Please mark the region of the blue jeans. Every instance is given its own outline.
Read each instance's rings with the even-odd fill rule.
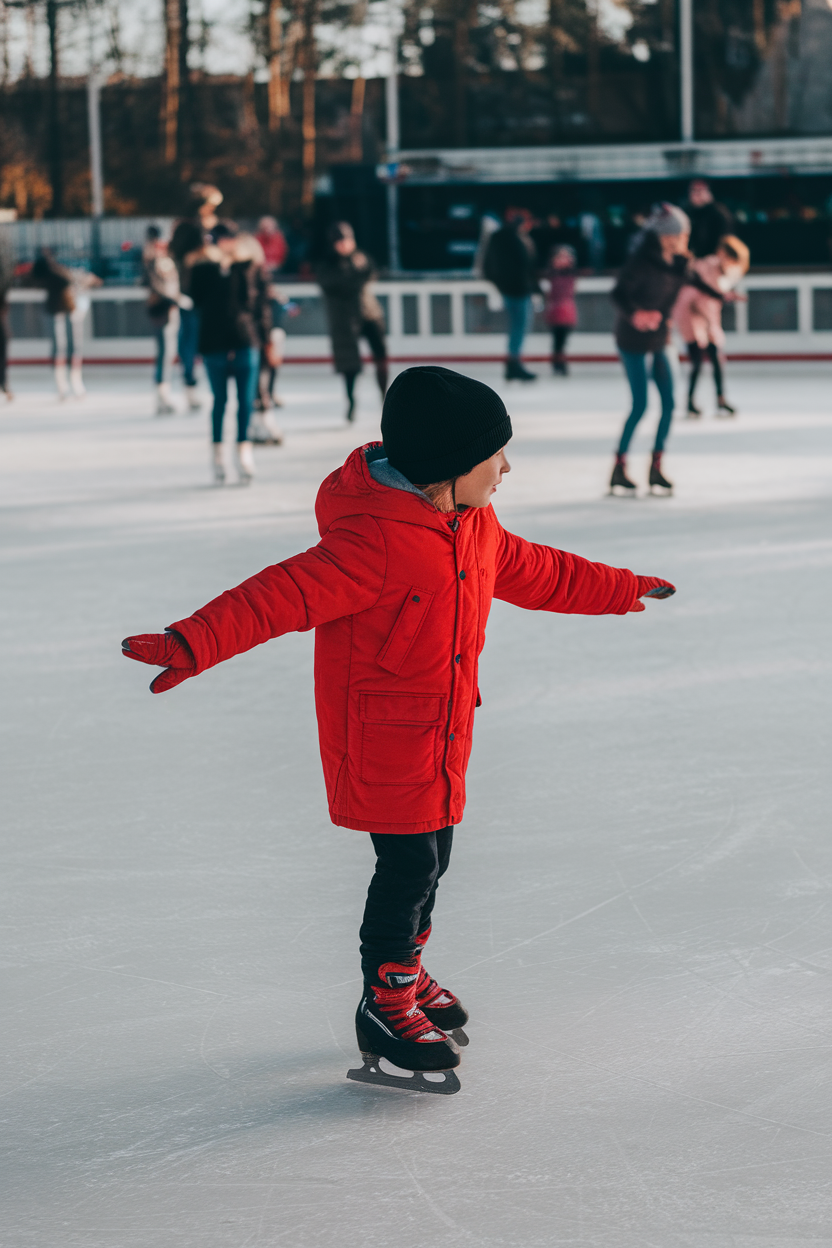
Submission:
[[[248,441],[248,426],[256,394],[259,372],[259,349],[255,347],[246,347],[227,352],[205,354],[204,361],[214,399],[212,414],[213,443],[222,443],[223,421],[228,394],[228,379],[234,376],[237,392],[237,442]]]
[[[518,359],[521,354],[523,343],[528,327],[530,316],[531,300],[530,296],[511,296],[503,295],[503,301],[508,320],[508,355],[510,359]]]
[[[195,309],[180,309],[180,319],[178,341],[178,352],[183,371],[185,386],[192,386],[196,385],[194,370],[198,349],[199,330],[200,324],[199,312]]]
[[[647,355],[619,350],[632,393],[632,409],[624,427],[618,449],[620,455],[626,454],[636,428],[646,409],[648,392]],[[652,375],[660,395],[662,409],[654,446],[655,453],[663,451],[672,420],[674,405],[673,380],[671,367],[664,350],[653,353]]]

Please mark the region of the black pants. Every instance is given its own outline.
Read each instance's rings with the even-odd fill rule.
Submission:
[[[448,867],[452,846],[453,830],[452,826],[433,832],[414,834],[370,834],[377,856],[375,871],[369,887],[363,921],[360,931],[362,971],[366,982],[380,984],[377,968],[387,962],[405,963],[413,959],[417,950],[416,937],[430,926],[438,882]]]
[[[553,347],[553,353],[556,357],[561,356],[564,352],[567,340],[571,331],[571,326],[561,325],[551,327]]]
[[[374,360],[377,380],[382,397],[386,394],[388,369],[385,338],[382,328],[377,321],[362,321],[361,334],[369,345]],[[357,373],[344,373],[347,396],[351,403],[354,396],[354,390]]]
[[[689,381],[689,401],[693,400],[694,393],[704,359],[706,355],[710,360],[712,367],[716,392],[719,399],[723,396],[723,378],[722,367],[718,349],[715,344],[709,343],[707,347],[703,349],[695,342],[687,343],[687,349],[691,365],[691,369]]]

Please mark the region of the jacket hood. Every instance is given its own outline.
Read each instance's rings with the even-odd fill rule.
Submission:
[[[373,479],[367,460],[367,452],[382,447],[379,441],[354,449],[342,467],[327,476],[319,489],[315,509],[320,535],[324,536],[335,521],[351,516],[368,514],[377,518],[413,524],[450,533],[447,518],[423,495],[385,485]],[[462,522],[470,510],[459,515],[458,519]]]

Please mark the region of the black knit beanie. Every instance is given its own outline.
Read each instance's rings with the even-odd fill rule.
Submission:
[[[511,422],[502,399],[488,385],[449,369],[433,365],[409,368],[397,376],[390,386],[384,402],[381,424],[383,444],[390,464],[413,483],[425,485],[462,476],[505,446],[512,436]]]

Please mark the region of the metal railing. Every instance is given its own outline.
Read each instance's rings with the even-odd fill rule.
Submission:
[[[504,357],[506,325],[499,297],[488,283],[473,279],[444,280],[380,281],[376,289],[386,317],[390,358],[404,362],[496,360]],[[728,358],[805,358],[832,359],[832,272],[748,276],[742,285],[749,302],[726,305],[724,312]],[[153,357],[154,345],[145,308],[146,293],[138,287],[104,287],[92,292],[92,307],[86,323],[84,351],[88,359],[106,362],[147,360]],[[614,312],[609,295],[614,280],[609,277],[584,277],[577,282],[578,325],[569,342],[569,354],[574,360],[600,361],[617,359],[612,332]],[[327,362],[331,359],[324,299],[314,283],[282,282],[281,292],[296,305],[296,315],[287,319],[286,362]],[[44,361],[49,359],[51,328],[39,290],[13,290],[10,295],[11,361]],[[549,335],[542,313],[537,311],[524,351],[528,359],[546,358],[550,352]]]

